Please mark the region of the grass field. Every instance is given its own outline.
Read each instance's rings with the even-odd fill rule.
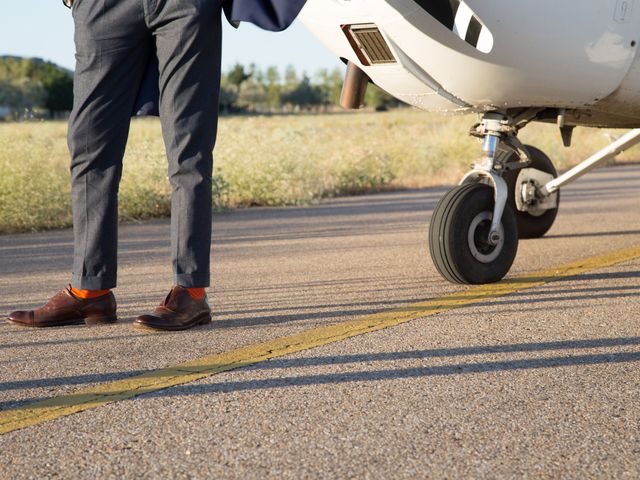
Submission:
[[[304,204],[328,197],[397,188],[412,188],[455,183],[480,154],[480,143],[466,134],[476,117],[442,117],[411,110],[401,110],[384,113],[367,113],[258,117],[221,118],[215,157],[214,200],[218,209],[259,205],[281,205]],[[66,127],[64,122],[0,124],[0,234],[64,227],[71,225]],[[170,190],[166,174],[166,162],[157,119],[140,119],[133,122],[120,191],[120,216],[122,221],[167,216],[170,208]],[[573,148],[563,149],[556,127],[549,125],[531,125],[522,132],[521,139],[546,151],[561,170],[576,163],[608,143],[607,131],[577,128]],[[618,160],[626,161],[639,157],[632,149]]]

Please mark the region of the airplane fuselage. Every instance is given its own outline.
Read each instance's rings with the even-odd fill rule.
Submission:
[[[334,54],[357,65],[379,86],[402,101],[422,109],[443,113],[462,113],[512,110],[520,108],[549,108],[566,110],[567,120],[573,124],[615,127],[640,127],[640,60],[637,55],[640,41],[640,5],[633,0],[550,0],[523,1],[503,0],[318,0],[310,0],[302,13],[302,21]]]

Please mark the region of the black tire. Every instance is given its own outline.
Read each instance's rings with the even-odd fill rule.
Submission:
[[[519,238],[523,239],[542,238],[554,224],[558,212],[558,208],[547,210],[540,216],[531,215],[530,213],[518,211],[515,203],[516,193],[516,183],[520,170],[514,170],[505,173],[503,177],[507,184],[509,197],[508,202],[515,214],[519,233]],[[557,178],[557,172],[550,158],[543,152],[535,147],[527,145],[526,147],[530,154],[532,161],[528,168],[534,168],[550,174]],[[557,192],[558,205],[560,201],[560,193]]]
[[[516,256],[518,244],[518,234],[515,216],[510,206],[506,205],[502,220],[503,240],[499,246],[493,247],[486,242],[489,231],[494,204],[493,188],[483,184],[469,184],[456,187],[450,191],[440,200],[433,213],[429,230],[429,244],[431,256],[438,271],[445,279],[453,283],[470,284],[480,284],[491,283],[501,280],[508,272]],[[470,236],[472,228],[474,233]]]

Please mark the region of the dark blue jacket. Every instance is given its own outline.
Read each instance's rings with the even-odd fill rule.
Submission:
[[[273,31],[280,31],[285,29],[291,24],[305,4],[306,0],[226,0],[223,5],[224,12],[231,25],[236,25],[240,22],[250,22],[263,29]],[[156,56],[152,55],[150,59],[134,109],[133,115],[158,115],[159,91],[159,82],[158,61]]]

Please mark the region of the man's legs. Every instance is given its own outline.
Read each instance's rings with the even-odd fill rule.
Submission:
[[[157,0],[157,8],[149,23],[154,33],[160,68],[160,114],[169,167],[169,178],[173,189],[171,219],[171,248],[175,284],[184,287],[209,287],[209,269],[211,236],[213,148],[215,142],[217,126],[221,52],[221,0]]]
[[[122,168],[122,162],[128,135],[131,114],[148,58],[152,40],[145,23],[142,0],[78,0],[73,9],[77,63],[74,80],[74,105],[69,124],[68,142],[71,155],[72,198],[74,233],[75,238],[72,286],[77,289],[96,290],[110,289],[116,286],[117,254],[117,197]]]
[[[221,15],[220,0],[154,0],[156,5],[155,13],[151,15],[149,25],[155,36],[160,69],[160,113],[169,166],[169,177],[173,190],[172,194],[171,231],[172,259],[176,284],[163,303],[150,314],[139,316],[134,323],[136,327],[158,330],[181,330],[211,322],[211,313],[203,288],[209,286],[209,269],[211,234],[213,149],[216,138],[220,71],[221,31],[220,19]]]
[[[74,80],[74,107],[70,118],[68,139],[71,156],[72,198],[75,245],[72,288],[66,288],[55,295],[40,309],[12,312],[8,320],[21,326],[46,327],[84,323],[91,324],[112,323],[116,321],[116,303],[113,294],[107,290],[116,286],[117,218],[117,195],[129,125],[134,103],[146,65],[152,37],[145,25],[142,0],[77,0],[73,9],[77,62]],[[79,292],[75,289],[91,290],[91,292]]]

